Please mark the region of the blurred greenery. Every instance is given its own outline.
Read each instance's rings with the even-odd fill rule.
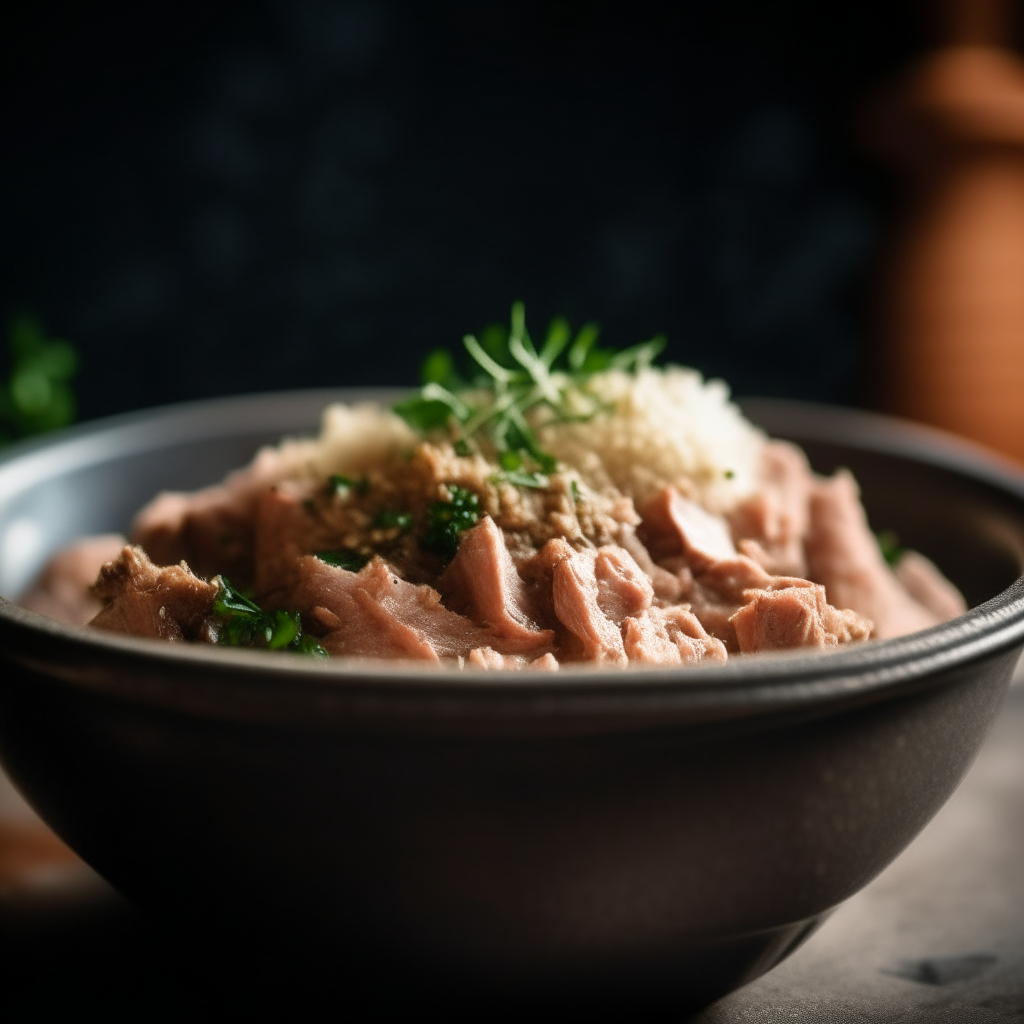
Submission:
[[[75,420],[76,404],[71,384],[78,368],[78,357],[74,348],[66,341],[48,338],[38,322],[30,316],[18,316],[11,321],[8,332],[10,365],[8,377],[0,382],[0,444],[67,426]]]

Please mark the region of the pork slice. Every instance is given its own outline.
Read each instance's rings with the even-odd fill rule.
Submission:
[[[143,548],[157,565],[172,565],[184,560],[200,575],[211,577],[221,572],[239,584],[250,585],[253,575],[254,522],[259,494],[277,481],[283,471],[280,457],[274,450],[264,449],[249,466],[229,474],[223,483],[192,492],[162,492],[137,514],[131,530],[131,541]]]
[[[747,602],[731,618],[740,651],[746,653],[798,648],[822,648],[870,638],[873,623],[851,610],[839,610],[827,603],[824,587],[804,580],[787,580],[777,588],[751,590],[745,594]]]
[[[560,665],[553,653],[549,652],[535,659],[528,664],[527,668],[534,671],[559,671]]]
[[[751,653],[755,651],[803,646],[814,647],[867,639],[873,624],[853,611],[840,610],[828,604],[822,587],[819,601],[814,595],[817,584],[802,578],[771,575],[754,560],[741,555],[711,563],[699,574],[692,573],[685,564],[666,559],[666,565],[676,565],[682,588],[693,614],[706,631],[723,644],[729,653]]]
[[[728,516],[732,535],[738,549],[759,563],[772,574],[800,577],[806,576],[806,563],[802,544],[809,525],[809,500],[814,477],[803,451],[796,446],[785,441],[771,440],[762,449],[759,467],[759,485],[757,491],[739,504]]]
[[[722,517],[708,512],[699,505],[681,496],[674,488],[666,487],[640,510],[641,520],[640,537],[655,559],[681,554],[685,557],[693,570],[697,572],[717,561],[734,557],[737,553],[732,540],[728,523]]]
[[[531,661],[520,655],[501,655],[490,647],[473,649],[465,662],[473,666],[493,670],[513,670],[528,669],[538,671],[555,671],[559,670],[559,664],[553,654],[549,652]]]
[[[102,603],[90,591],[103,564],[117,558],[126,544],[125,538],[117,533],[80,539],[53,556],[30,589],[23,595],[19,602],[23,607],[71,625],[85,625],[102,609]]]
[[[625,663],[626,659],[618,624],[609,619],[600,606],[601,593],[595,571],[597,552],[593,549],[575,550],[565,539],[555,538],[550,540],[533,556],[520,563],[520,571],[531,590],[533,602],[542,623],[552,626],[556,635],[556,654],[560,661],[590,661]]]
[[[627,660],[619,627],[605,614],[600,605],[601,590],[595,573],[597,553],[591,550],[575,551],[565,540],[555,539],[548,542],[539,554],[554,558],[551,573],[551,594],[554,614],[566,632],[566,647],[568,656],[580,660],[624,664]]]
[[[380,658],[404,658],[437,662],[442,657],[466,656],[475,648],[492,647],[500,653],[513,653],[503,649],[500,637],[442,606],[438,592],[425,585],[414,585],[398,578],[378,556],[357,573],[329,565],[312,556],[305,556],[300,561],[288,599],[290,605],[329,629],[321,642],[328,653]]]
[[[500,654],[489,647],[482,647],[473,649],[466,659],[466,663],[475,667],[491,670],[521,669],[525,663],[524,659],[515,655],[507,656]]]
[[[967,604],[962,594],[940,571],[933,562],[918,552],[909,549],[901,557],[895,568],[895,574],[900,583],[915,600],[944,622],[967,612]]]
[[[690,569],[687,559],[683,556],[665,559],[661,565],[675,572],[680,584],[681,596],[705,630],[722,643],[729,652],[738,653],[740,649],[731,617],[747,602],[744,595],[747,590],[769,587],[774,578],[756,562],[746,556],[734,555],[705,565],[699,574]]]
[[[694,614],[685,605],[668,608],[651,608],[640,616],[626,618],[622,624],[624,647],[630,661],[651,664],[663,664],[696,663],[704,660],[721,662],[727,660],[727,652],[724,644],[706,632]]]
[[[593,570],[598,589],[597,604],[606,617],[616,624],[620,624],[628,616],[635,616],[650,608],[654,597],[654,592],[651,579],[624,548],[612,544],[599,548],[593,561]]]
[[[508,550],[502,532],[489,516],[485,516],[471,529],[464,534],[455,557],[438,581],[438,586],[447,607],[466,616],[479,626],[488,628],[508,645],[523,654],[551,649],[555,631],[539,627],[528,587],[519,574]]]
[[[262,490],[256,497],[253,530],[253,588],[260,602],[272,605],[279,604],[284,593],[289,589],[300,557],[314,550],[319,550],[322,530],[308,510],[306,503],[315,489],[313,481],[285,481]]]
[[[91,594],[104,605],[89,624],[98,628],[138,636],[174,640],[208,638],[203,628],[218,592],[218,586],[196,577],[186,564],[166,567],[157,567],[140,547],[125,545],[117,559],[104,564]]]
[[[681,594],[679,581],[675,575],[658,565],[637,535],[634,527],[624,523],[616,535],[616,543],[628,552],[651,582],[655,599],[664,604],[672,604],[679,601]]]
[[[810,499],[810,524],[805,543],[809,579],[824,585],[829,603],[839,608],[849,608],[874,622],[875,638],[889,638],[925,629],[943,620],[912,596],[887,565],[867,522],[855,480],[848,471],[841,470],[832,478],[815,482]]]

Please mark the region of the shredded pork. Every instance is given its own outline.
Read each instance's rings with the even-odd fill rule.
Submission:
[[[67,622],[171,641],[217,642],[226,614],[217,602],[225,578],[248,590],[266,615],[287,611],[328,655],[454,663],[487,670],[525,669],[551,671],[566,663],[669,665],[716,663],[738,655],[803,648],[822,649],[917,631],[964,612],[963,598],[926,557],[908,551],[894,572],[882,557],[849,472],[816,477],[798,447],[765,439],[730,507],[720,508],[728,489],[718,488],[715,501],[701,502],[701,490],[643,476],[642,500],[564,464],[535,485],[497,474],[495,462],[479,451],[458,453],[447,439],[416,440],[403,448],[401,430],[388,428],[374,463],[361,463],[359,478],[329,472],[350,469],[337,454],[325,473],[323,450],[308,441],[266,450],[222,484],[190,494],[162,493],[137,516],[130,544],[117,537],[89,538],[54,558],[24,604]],[[471,498],[472,516],[451,527],[452,551],[430,539],[428,524],[460,496]]]

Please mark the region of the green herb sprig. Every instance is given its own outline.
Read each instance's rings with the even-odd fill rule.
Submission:
[[[219,588],[213,607],[213,614],[223,620],[216,642],[230,646],[264,648],[272,650],[288,650],[318,657],[328,657],[327,653],[315,638],[303,632],[299,613],[285,610],[266,612],[232,585],[224,576],[215,577]]]
[[[356,480],[344,475],[336,474],[331,474],[328,479],[327,489],[329,494],[344,498],[354,491],[362,496],[369,491],[369,481],[364,477]]]
[[[638,370],[650,365],[663,349],[666,340],[661,336],[619,352],[597,347],[599,328],[593,323],[584,324],[574,336],[565,318],[553,319],[538,350],[527,329],[523,302],[513,303],[509,329],[493,324],[478,337],[466,334],[462,343],[471,360],[467,376],[460,375],[453,354],[442,348],[431,353],[423,364],[423,386],[417,395],[396,404],[393,409],[415,429],[426,432],[442,429],[453,430],[459,452],[471,452],[473,441],[488,441],[498,453],[502,471],[494,478],[527,487],[548,487],[547,475],[556,469],[558,460],[541,448],[526,414],[542,406],[555,422],[587,421],[606,408],[585,386],[594,373],[608,369]]]
[[[15,436],[23,437],[67,426],[75,419],[76,405],[70,384],[78,369],[78,357],[73,347],[66,342],[48,338],[36,321],[29,317],[19,317],[9,327],[8,341],[11,363],[9,378],[0,383],[0,444]]]
[[[411,530],[414,524],[413,516],[409,513],[393,509],[382,509],[373,517],[372,526],[379,529],[399,529],[401,533],[406,533]]]
[[[891,568],[895,568],[905,554],[897,532],[887,529],[876,532],[876,539],[884,560]]]
[[[479,499],[475,493],[456,485],[448,484],[450,501],[434,501],[427,510],[428,527],[421,540],[421,546],[425,549],[441,556],[447,561],[452,559],[458,550],[461,533],[477,523],[481,514]]]
[[[352,549],[346,548],[345,549],[318,551],[314,553],[315,557],[326,563],[335,567],[339,567],[354,572],[358,572],[369,562],[370,557]]]

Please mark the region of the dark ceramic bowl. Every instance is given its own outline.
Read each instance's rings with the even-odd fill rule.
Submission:
[[[270,920],[335,947],[370,949],[399,974],[413,964],[486,983],[584,993],[664,993],[692,1003],[710,999],[762,973],[791,952],[835,906],[867,883],[913,839],[965,775],[995,714],[1024,641],[1024,475],[963,443],[891,420],[840,410],[763,401],[748,403],[748,413],[771,432],[801,442],[821,472],[846,464],[857,473],[872,520],[933,558],[963,590],[974,609],[953,622],[915,635],[827,654],[738,659],[725,666],[696,669],[562,672],[559,676],[454,673],[400,665],[320,664],[294,656],[164,644],[66,627],[0,602],[0,752],[5,768],[43,818],[96,869],[139,906],[264,927]],[[213,481],[283,433],[309,431],[327,400],[368,394],[314,392],[225,400],[135,415],[84,427],[11,451],[0,466],[0,586],[13,598],[53,549],[80,534],[125,529],[133,512],[159,488],[189,488]]]

